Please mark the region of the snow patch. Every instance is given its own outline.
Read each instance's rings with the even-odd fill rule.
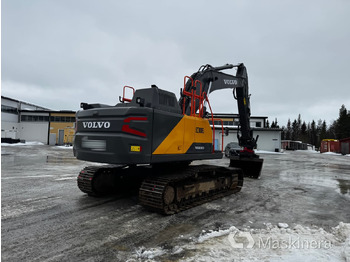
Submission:
[[[259,150],[255,150],[254,149],[255,153],[260,154],[285,154],[282,152],[275,152],[271,151]]]
[[[35,141],[31,141],[33,142],[17,143],[12,144],[8,143],[1,143],[1,146],[15,147],[16,146],[31,146],[40,145],[44,145],[44,143]]]
[[[303,152],[310,153],[318,154],[321,152],[314,150],[302,150]],[[299,149],[298,151],[300,151]]]
[[[66,149],[71,149],[72,151],[73,147],[74,146],[55,146],[55,148]]]
[[[55,179],[57,181],[70,180],[74,180],[77,178],[75,177],[67,177],[63,178],[59,178]]]
[[[343,154],[332,152],[325,152],[321,154],[324,155],[333,155],[340,156]]]
[[[285,223],[279,223],[275,226],[268,222],[265,229],[244,229],[240,230],[233,226],[228,229],[211,230],[208,232],[204,230],[198,238],[194,239],[188,239],[188,244],[174,247],[172,250],[165,250],[162,248],[152,248],[147,250],[143,247],[136,251],[135,260],[128,261],[139,261],[146,258],[150,261],[162,261],[176,254],[183,254],[181,261],[238,261],[242,262],[255,261],[282,261],[286,262],[295,261],[343,261],[350,262],[350,223],[341,223],[333,228],[328,232],[322,228],[316,227],[308,227],[300,225],[291,226]],[[232,238],[237,238],[236,241],[243,244],[234,246],[232,242]]]
[[[156,257],[158,257],[166,253],[166,252],[164,249],[160,248],[152,248],[147,250],[143,247],[142,247],[136,250],[136,258],[139,259],[152,259]],[[129,262],[134,261],[132,260],[128,260]]]
[[[235,227],[233,226],[228,229],[224,230],[220,230],[220,229],[217,231],[210,230],[209,233],[206,233],[202,235],[198,238],[198,243],[203,243],[205,241],[209,240],[209,239],[218,237],[227,235],[233,232],[237,232],[239,230]]]
[[[286,223],[278,223],[278,227],[281,228],[287,228],[290,226]]]

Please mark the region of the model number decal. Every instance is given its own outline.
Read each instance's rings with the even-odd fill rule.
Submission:
[[[200,133],[204,134],[204,128],[198,127],[196,127],[196,133]]]

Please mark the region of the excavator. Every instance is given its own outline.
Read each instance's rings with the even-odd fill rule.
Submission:
[[[231,64],[215,67],[208,65],[201,66],[197,72],[184,78],[184,86],[180,93],[180,97],[178,101],[174,93],[161,89],[154,85],[149,88],[136,89],[125,85],[120,102],[115,105],[81,103],[81,110],[76,113],[76,130],[73,149],[76,159],[106,164],[86,166],[78,175],[77,182],[79,189],[90,196],[101,196],[119,191],[127,191],[137,187],[140,204],[154,211],[168,215],[177,213],[193,207],[240,191],[243,185],[243,177],[259,178],[264,160],[253,152],[257,145],[258,137],[254,138],[250,123],[250,96],[248,88],[248,77],[246,67],[242,63],[235,65]],[[215,150],[215,127],[213,114],[209,100],[209,94],[220,89],[233,89],[233,96],[237,101],[240,122],[237,134],[239,145],[243,148],[237,157],[230,157],[230,163],[228,167],[206,164],[196,164],[190,162],[198,160],[221,159],[223,155],[222,151]],[[236,74],[232,75],[221,71],[236,68]],[[126,90],[134,95],[130,99],[125,97]]]

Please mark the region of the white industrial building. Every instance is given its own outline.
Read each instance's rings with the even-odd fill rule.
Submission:
[[[1,137],[2,141],[14,141],[19,140],[40,142],[46,144],[58,144],[71,143],[74,135],[75,111],[55,111],[39,106],[25,102],[2,96],[1,97]]]
[[[282,129],[276,128],[266,128],[266,121],[267,117],[252,116],[250,119],[250,125],[253,131],[253,137],[259,136],[257,145],[257,149],[266,151],[279,152],[281,147],[281,133]],[[218,150],[224,149],[227,144],[231,142],[238,142],[237,135],[238,128],[239,122],[239,115],[235,114],[214,114],[215,140],[215,149]],[[222,118],[222,122],[218,120]],[[224,132],[222,131],[224,128]]]
[[[20,112],[24,110],[33,111],[41,110],[42,111],[47,111],[47,117],[49,113],[49,109],[28,103],[20,101],[7,97],[1,96],[1,138],[24,139],[22,140],[28,139],[29,134],[33,135],[33,139],[29,140],[43,142],[40,134],[40,130],[44,130],[36,125],[42,125],[42,123],[35,123],[34,126],[32,122],[24,123],[26,124],[21,123],[21,116]],[[35,129],[35,131],[30,132],[34,127]],[[47,126],[46,128],[46,135],[47,133]]]

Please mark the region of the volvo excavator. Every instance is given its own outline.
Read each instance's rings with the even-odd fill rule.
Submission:
[[[132,87],[125,86],[119,104],[112,105],[80,103],[82,110],[78,111],[76,117],[76,130],[73,149],[76,159],[100,163],[107,163],[107,165],[91,165],[80,171],[77,180],[79,190],[92,196],[102,196],[119,190],[124,192],[136,187],[138,191],[139,201],[145,207],[164,214],[174,214],[206,202],[241,191],[244,176],[259,178],[264,160],[254,153],[258,137],[254,138],[250,125],[250,96],[248,88],[248,79],[246,67],[241,63],[237,65],[229,64],[218,67],[207,65],[201,66],[197,72],[184,78],[184,86],[180,93],[180,100],[176,98],[175,94],[153,85],[149,88],[136,90]],[[215,130],[214,119],[209,100],[209,94],[215,91],[228,88],[233,90],[233,96],[237,101],[240,123],[237,135],[239,144],[243,149],[237,157],[231,157],[229,167],[205,164],[199,165],[190,164],[195,160],[218,159],[223,158],[223,152],[214,150]],[[134,93],[132,99],[125,98],[125,93],[128,88]],[[221,71],[236,68],[236,74],[232,75]]]

